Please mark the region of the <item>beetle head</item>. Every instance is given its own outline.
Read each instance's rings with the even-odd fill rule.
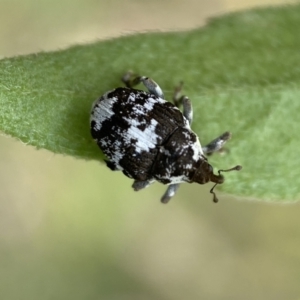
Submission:
[[[213,167],[206,161],[208,160],[202,160],[200,165],[196,171],[193,177],[193,181],[198,183],[200,184],[204,184],[210,181],[214,182],[215,183],[222,184],[224,181],[224,176],[219,174],[220,175],[215,175],[213,172]]]
[[[200,184],[204,184],[210,181],[215,183],[215,184],[210,191],[213,195],[213,202],[217,203],[218,199],[214,191],[214,187],[215,188],[217,184],[221,184],[223,183],[225,179],[223,175],[221,175],[221,172],[227,172],[235,170],[238,171],[242,169],[242,166],[238,165],[232,168],[224,170],[219,170],[217,175],[213,173],[213,167],[206,161],[208,160],[203,160],[194,175],[192,179],[193,181],[198,183]]]

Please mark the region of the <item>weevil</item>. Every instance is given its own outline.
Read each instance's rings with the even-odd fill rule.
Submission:
[[[205,156],[221,150],[226,142],[231,138],[230,132],[225,132],[202,148],[198,136],[192,131],[191,127],[193,116],[193,111],[190,99],[186,96],[181,96],[182,83],[175,88],[173,99],[174,104],[166,100],[160,87],[153,79],[143,76],[135,76],[130,71],[123,76],[122,80],[126,87],[120,87],[107,92],[94,102],[92,109],[90,121],[92,136],[107,157],[106,164],[113,171],[119,170],[134,181],[132,186],[135,192],[145,188],[156,181],[169,186],[161,199],[161,203],[167,203],[175,194],[180,184],[184,182],[204,184],[210,182],[216,183],[210,191],[213,195],[213,202],[219,202],[214,190],[215,186],[224,182],[224,176],[220,173],[241,169],[241,165],[225,170],[219,170],[217,175],[213,173],[213,169]],[[141,82],[149,91],[138,90],[133,87]],[[183,111],[178,108],[182,105]]]

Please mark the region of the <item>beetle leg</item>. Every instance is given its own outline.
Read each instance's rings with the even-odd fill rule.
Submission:
[[[123,83],[129,88],[133,88],[136,85],[142,82],[149,92],[160,98],[164,99],[164,95],[161,88],[160,87],[155,81],[148,77],[144,76],[139,76],[130,71],[128,71],[122,78]]]
[[[135,180],[133,184],[132,185],[132,189],[133,187],[134,191],[138,191],[147,187],[155,181],[156,180],[151,179],[149,180],[141,181]]]
[[[190,99],[186,96],[182,96],[181,99],[181,101],[183,105],[183,114],[188,121],[190,126],[191,126],[193,118],[193,112],[192,105]]]
[[[231,138],[231,133],[229,132],[225,132],[217,138],[212,141],[203,147],[202,148],[204,154],[209,155],[213,154],[215,152],[221,152],[223,149],[224,144]]]
[[[141,82],[140,78],[141,77],[131,71],[128,71],[123,75],[121,79],[124,84],[129,88],[132,88],[137,85]]]
[[[141,76],[140,79],[141,81],[148,90],[151,93],[160,98],[164,99],[164,95],[162,90],[158,84],[153,80],[150,78],[143,76]]]
[[[175,87],[173,97],[173,101],[175,106],[179,107],[181,103],[180,98],[181,100],[181,93],[183,86],[183,82],[181,82],[183,81],[179,82],[179,84]]]
[[[181,96],[181,92],[183,87],[183,82],[180,82],[178,86],[175,87],[175,90],[173,96],[173,101],[175,105],[175,106],[180,107],[180,105],[183,105],[183,113],[184,117],[188,120],[189,124],[190,125],[191,125],[193,117],[193,111],[191,102],[187,96]]]
[[[165,204],[169,202],[170,199],[174,196],[178,189],[180,184],[173,184],[169,185],[166,191],[162,197],[161,200],[161,202]]]

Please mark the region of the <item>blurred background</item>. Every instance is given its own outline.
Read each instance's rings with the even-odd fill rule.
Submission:
[[[98,162],[77,160],[34,148],[2,135],[0,139],[0,299],[104,299],[108,300],[139,299],[273,299],[300,299],[300,204],[282,205],[232,198],[219,193],[220,204],[213,204],[209,192],[210,186],[182,185],[176,197],[167,205],[160,204],[159,200],[166,187],[156,184],[146,190],[136,193],[131,190],[131,181],[120,173],[114,173]],[[236,10],[265,5],[286,4],[296,1],[264,0],[166,0],[162,1],[126,0],[97,1],[93,0],[40,0],[0,0],[0,57],[59,49],[75,44],[89,42],[139,31],[156,30],[181,30],[204,25],[208,18]]]

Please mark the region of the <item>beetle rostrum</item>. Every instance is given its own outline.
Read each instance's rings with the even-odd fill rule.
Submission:
[[[202,148],[198,137],[191,129],[193,115],[192,104],[188,97],[180,95],[182,87],[182,83],[176,88],[173,98],[174,104],[165,100],[163,92],[157,83],[148,77],[142,76],[135,76],[129,72],[124,75],[122,79],[127,87],[120,87],[106,93],[94,102],[90,119],[92,136],[107,158],[106,164],[112,170],[120,170],[128,177],[134,179],[133,188],[136,192],[147,187],[156,181],[169,186],[160,201],[166,204],[174,195],[182,182],[205,184],[210,181],[216,183],[210,191],[213,195],[213,201],[218,202],[214,191],[215,185],[224,183],[224,177],[220,173],[235,170],[241,170],[241,165],[227,170],[219,170],[217,175],[213,173],[213,169],[205,156],[220,151],[232,135],[227,131]],[[148,92],[132,88],[140,82],[147,88]],[[179,109],[179,105],[183,105],[183,113]]]

